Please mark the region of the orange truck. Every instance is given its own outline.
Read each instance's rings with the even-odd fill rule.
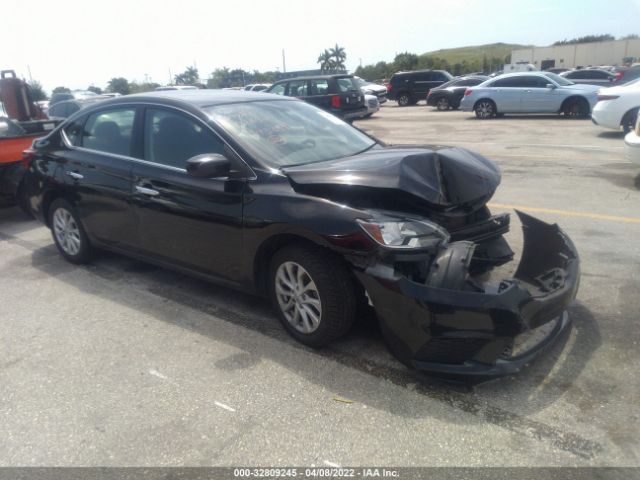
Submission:
[[[11,203],[20,202],[21,185],[25,170],[25,166],[22,161],[24,151],[29,149],[34,139],[45,135],[56,127],[57,121],[50,120],[35,103],[29,86],[26,82],[18,78],[13,70],[0,71],[0,199]]]

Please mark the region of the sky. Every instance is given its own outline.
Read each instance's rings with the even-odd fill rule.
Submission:
[[[194,64],[205,80],[215,68],[226,67],[261,71],[283,69],[282,54],[284,48],[287,71],[318,68],[317,57],[325,49],[337,43],[346,49],[348,69],[381,61],[392,61],[396,54],[406,51],[418,54],[439,49],[500,42],[544,46],[566,38],[608,33],[617,37],[640,32],[640,0],[394,0],[363,0],[307,2],[182,0],[167,2],[140,0],[111,0],[107,2],[68,0],[2,0],[2,11],[10,13],[0,21],[3,43],[0,53],[0,69],[13,69],[21,77],[40,81],[47,92],[59,85],[81,90],[91,85],[104,88],[111,77],[122,77],[140,82],[147,80],[162,84],[169,83],[170,73],[175,76]]]

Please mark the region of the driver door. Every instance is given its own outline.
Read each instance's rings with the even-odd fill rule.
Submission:
[[[133,171],[133,201],[139,218],[142,245],[145,252],[158,260],[231,281],[237,281],[240,277],[242,253],[242,198],[246,180],[234,178],[197,178],[186,174],[186,161],[197,154],[216,153],[226,155],[224,142],[203,122],[181,111],[160,107],[146,107],[144,114],[144,162],[137,162]]]

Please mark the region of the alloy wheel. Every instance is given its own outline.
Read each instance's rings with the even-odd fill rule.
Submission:
[[[308,272],[302,266],[295,262],[288,261],[281,264],[276,271],[275,286],[276,297],[280,308],[287,322],[298,331],[305,334],[309,334],[313,332],[319,327],[322,314],[322,306],[318,290],[315,283]]]
[[[494,112],[493,104],[489,102],[485,101],[480,103],[476,106],[476,115],[480,118],[489,118],[493,116]]]
[[[449,103],[447,99],[446,98],[442,98],[438,100],[436,106],[439,111],[444,111],[449,109]]]
[[[53,215],[53,226],[54,234],[58,243],[64,252],[71,256],[75,256],[79,253],[81,246],[81,237],[79,228],[71,213],[64,208],[57,208]]]

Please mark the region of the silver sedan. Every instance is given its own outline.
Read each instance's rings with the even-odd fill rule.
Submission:
[[[462,111],[474,111],[477,117],[481,119],[491,118],[499,114],[512,113],[561,113],[569,117],[584,118],[588,117],[597,100],[597,92],[599,87],[591,85],[578,85],[555,74],[548,72],[521,72],[501,75],[485,82],[475,87],[467,88],[461,104]]]

